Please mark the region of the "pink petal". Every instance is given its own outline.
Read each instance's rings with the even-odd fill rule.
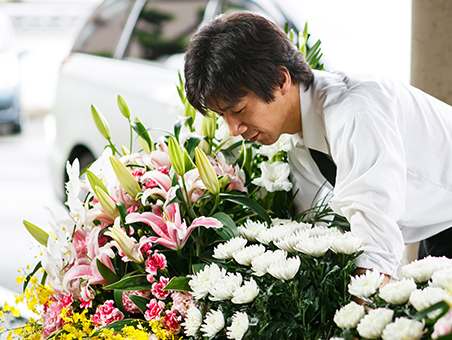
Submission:
[[[203,217],[205,216],[197,218],[192,222],[191,226],[203,226],[207,228],[216,228],[216,229],[224,227],[223,226],[223,224],[218,220],[214,218],[208,217]]]

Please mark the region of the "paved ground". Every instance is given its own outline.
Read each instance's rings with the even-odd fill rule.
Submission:
[[[31,118],[23,124],[23,134],[15,135],[0,134],[0,285],[16,292],[21,292],[21,287],[16,282],[18,268],[25,268],[28,264],[35,265],[38,260],[34,258],[39,252],[37,244],[24,227],[22,221],[27,220],[47,231],[47,216],[44,206],[55,207],[61,204],[55,196],[51,187],[49,166],[47,160],[48,148],[44,132],[44,120],[42,116]]]

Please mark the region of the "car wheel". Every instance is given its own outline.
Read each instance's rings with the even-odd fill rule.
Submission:
[[[18,123],[14,122],[12,125],[12,133],[17,134],[21,132],[22,128],[20,123]]]

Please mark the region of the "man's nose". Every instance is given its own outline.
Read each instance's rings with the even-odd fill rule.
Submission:
[[[229,115],[224,117],[229,128],[230,134],[233,136],[237,136],[242,134],[247,131],[247,126],[241,121],[237,114],[232,114],[234,115]]]

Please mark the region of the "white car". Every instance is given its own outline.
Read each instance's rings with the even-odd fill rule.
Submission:
[[[62,65],[57,88],[55,105],[52,112],[55,136],[50,153],[52,176],[58,196],[64,200],[64,184],[67,179],[65,167],[67,161],[73,162],[75,158],[79,159],[82,167],[89,164],[100,155],[106,142],[97,130],[92,118],[90,107],[92,103],[104,114],[111,127],[112,139],[116,145],[128,145],[129,136],[126,119],[122,116],[117,106],[117,95],[121,96],[129,106],[132,117],[139,117],[146,127],[170,130],[179,114],[180,101],[176,88],[178,81],[178,69],[183,73],[183,52],[193,32],[206,21],[221,13],[242,10],[252,11],[266,16],[283,27],[286,23],[297,32],[304,28],[305,18],[296,16],[287,0],[137,0],[105,0],[95,11],[80,33],[71,52]],[[151,130],[151,136],[155,139],[163,133]]]

